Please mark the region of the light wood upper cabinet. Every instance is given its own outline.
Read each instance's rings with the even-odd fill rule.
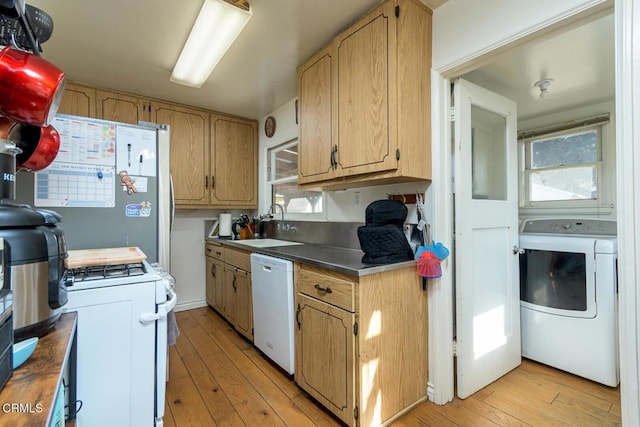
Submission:
[[[338,150],[336,156],[338,175],[348,175],[394,169],[399,165],[396,158],[397,140],[394,132],[395,112],[395,93],[392,86],[396,79],[396,63],[393,59],[396,33],[396,19],[392,2],[386,2],[336,39],[337,66],[336,91],[338,116],[337,127],[338,136],[337,141]]]
[[[96,90],[92,88],[87,87],[70,83],[67,82],[62,100],[59,106],[58,113],[85,117],[96,118],[96,106],[95,102],[96,98]]]
[[[299,103],[299,115],[304,118],[299,125],[299,139],[305,143],[299,145],[298,180],[300,184],[333,178],[334,169],[333,138],[333,129],[332,125],[333,105],[332,75],[334,58],[333,45],[329,45],[317,53],[304,64],[298,71]]]
[[[150,101],[142,98],[113,92],[101,91],[97,91],[96,98],[97,117],[101,119],[123,123],[136,124],[140,121],[150,121],[151,112],[150,111]]]
[[[211,197],[210,204],[218,206],[249,207],[257,207],[257,122],[228,116],[211,114]]]
[[[335,38],[332,43],[298,68],[299,89],[300,135],[299,144],[300,156],[299,182],[303,188],[323,187],[327,189],[431,179],[430,106],[431,30],[431,11],[417,0],[388,0],[377,7]],[[324,162],[320,166],[312,164],[329,156],[331,167],[327,173]],[[330,107],[326,104],[327,86],[331,86]],[[331,73],[325,71],[330,61]],[[330,74],[330,83],[325,82]]]
[[[176,205],[209,205],[209,199],[210,185],[208,172],[209,168],[209,113],[203,110],[193,109],[173,105],[153,102],[151,106],[151,120],[156,123],[169,125],[170,129],[171,153],[171,173],[173,178],[175,201]]]
[[[95,118],[123,123],[138,124],[141,120],[170,126],[171,154],[171,172],[173,180],[176,208],[257,208],[258,137],[257,121],[155,100],[130,94],[88,87],[80,84],[67,83],[58,113]]]

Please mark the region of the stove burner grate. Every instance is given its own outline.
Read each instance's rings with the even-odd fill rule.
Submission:
[[[94,280],[110,278],[136,276],[145,274],[146,270],[143,263],[134,263],[132,264],[123,264],[99,266],[93,266],[71,269],[68,270],[66,274],[66,283],[71,284],[75,282],[90,280]]]

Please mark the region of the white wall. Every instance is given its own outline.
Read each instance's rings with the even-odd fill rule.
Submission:
[[[607,0],[547,0],[525,1],[501,0],[450,0],[435,10],[433,16],[433,68],[441,72],[455,69],[483,53],[490,52],[515,40],[523,41],[523,38],[543,28],[550,26],[566,17],[579,13],[596,5],[605,4]]]
[[[173,232],[171,238],[171,273],[176,280],[176,292],[178,296],[177,311],[206,306],[205,292],[206,282],[205,284],[206,272],[204,249],[206,229],[205,221],[216,217],[222,212],[230,212],[235,218],[241,213],[246,213],[253,217],[254,212],[250,210],[176,210]]]
[[[431,200],[427,182],[367,187],[349,190],[326,192],[326,221],[339,222],[364,222],[364,214],[367,205],[373,201],[385,198],[390,194],[410,194],[427,191],[426,198],[428,202],[426,216],[429,221]],[[295,98],[259,120],[259,176],[260,212],[265,212],[270,204],[270,196],[266,191],[266,154],[268,149],[296,138],[298,134],[298,126],[295,119]],[[268,116],[273,116],[276,120],[276,130],[272,138],[268,138],[264,133],[264,122]],[[415,205],[407,205],[409,210],[407,222],[417,223],[417,219]]]

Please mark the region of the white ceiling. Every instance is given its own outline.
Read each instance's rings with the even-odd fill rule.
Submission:
[[[169,81],[171,71],[201,7],[202,0],[184,0],[178,3],[167,0],[26,0],[30,4],[43,10],[53,17],[54,31],[50,40],[43,44],[43,57],[61,68],[70,80],[257,119],[276,109],[297,95],[296,67],[340,31],[381,1],[379,0],[249,0],[253,11],[253,17],[204,85],[199,89],[182,86]],[[434,9],[447,0],[421,0]]]
[[[615,94],[614,17],[610,14],[573,29],[538,42],[534,41],[501,55],[489,64],[462,76],[470,81],[513,100],[518,104],[518,121],[569,109],[590,105],[613,99]],[[532,85],[542,78],[551,78],[555,80],[550,87],[548,97],[543,99],[539,98],[540,91]]]

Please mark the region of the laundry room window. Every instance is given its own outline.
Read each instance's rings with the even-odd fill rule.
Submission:
[[[602,168],[602,123],[587,125],[583,123],[574,127],[567,126],[560,130],[520,133],[521,155],[523,168],[521,194],[521,207],[564,207],[579,206],[584,207],[597,206],[601,200]]]
[[[302,190],[298,189],[297,177],[298,171],[298,140],[296,139],[271,148],[267,151],[267,186],[270,190],[272,203],[281,204],[287,216],[301,219],[324,218],[323,214],[324,208],[323,193],[319,191]]]

